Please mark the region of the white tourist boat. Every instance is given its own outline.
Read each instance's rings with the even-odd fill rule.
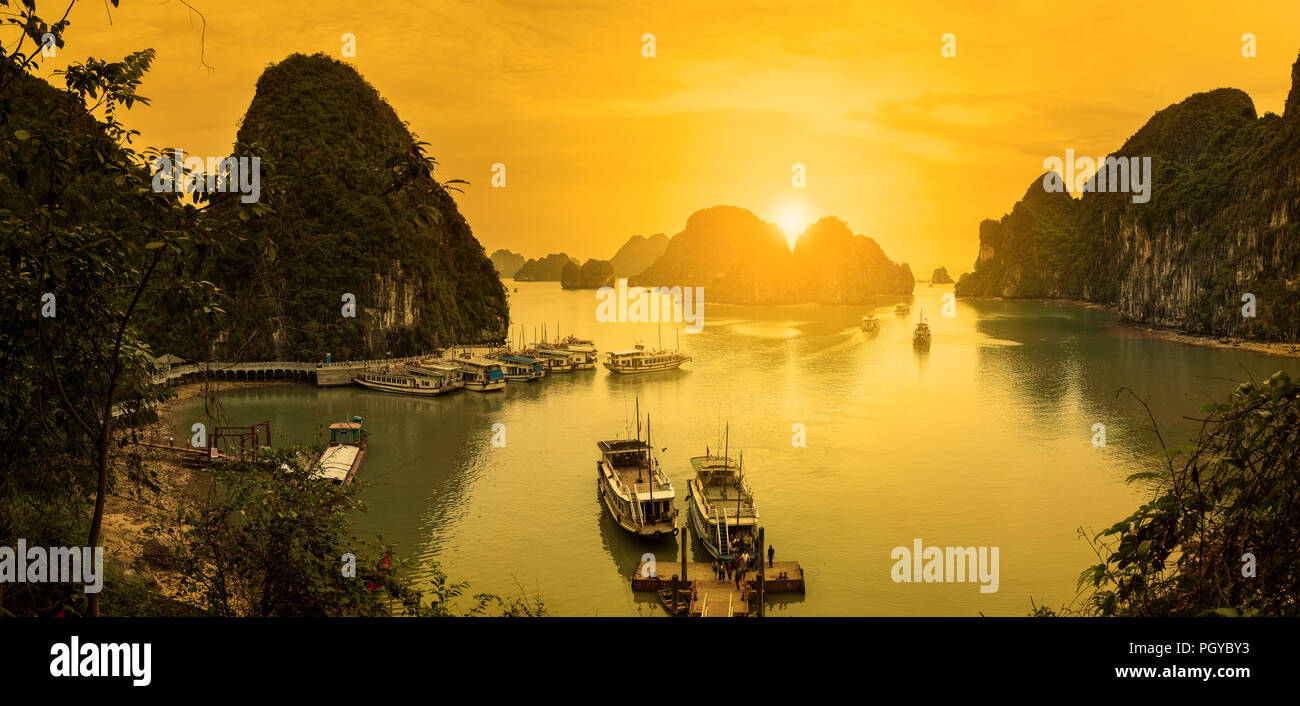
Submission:
[[[746,552],[754,557],[759,517],[752,492],[743,480],[743,454],[739,462],[729,457],[725,440],[723,456],[706,455],[689,459],[696,476],[688,484],[687,503],[690,529],[695,537],[714,558],[729,562]]]
[[[477,357],[456,359],[463,372],[465,389],[482,392],[502,390],[506,385],[506,381],[502,367],[499,362],[487,358]]]
[[[463,389],[465,385],[463,369],[453,361],[442,359],[428,359],[416,364],[407,364],[407,369],[413,373],[420,374],[441,376],[444,380],[444,384],[449,390]]]
[[[640,439],[639,409],[637,439],[620,439],[600,441],[597,445],[602,457],[596,462],[597,488],[603,504],[613,520],[623,529],[639,536],[654,537],[677,534],[677,510],[674,505],[675,493],[671,481],[661,468],[650,444],[649,416],[647,416],[646,440]]]
[[[578,337],[571,335],[555,343],[541,343],[536,347],[540,350],[548,349],[566,351],[570,354],[569,359],[573,370],[585,370],[594,369],[598,361],[598,350],[593,340],[576,338]]]
[[[353,378],[354,383],[370,389],[388,393],[421,396],[434,396],[457,389],[456,385],[450,384],[448,378],[441,374],[415,366],[404,367],[385,370],[364,370]]]
[[[548,373],[566,373],[574,370],[574,354],[566,350],[539,346],[524,351],[526,355],[537,358],[543,362]]]
[[[492,358],[500,363],[503,371],[504,378],[509,382],[522,381],[536,381],[544,377],[547,371],[544,361],[531,357],[504,352],[492,355]]]
[[[648,351],[642,344],[638,344],[632,349],[609,352],[603,365],[614,374],[633,374],[654,372],[678,368],[684,363],[690,361],[691,357],[676,351],[661,350],[657,351]]]
[[[873,314],[861,317],[861,329],[865,332],[878,332],[880,329],[880,320]]]
[[[909,304],[904,303],[896,305],[895,310],[895,314],[900,315],[905,315],[909,313],[911,308]]]

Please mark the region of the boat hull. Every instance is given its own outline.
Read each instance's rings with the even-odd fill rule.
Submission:
[[[632,369],[618,367],[608,362],[602,364],[613,373],[626,375],[659,372],[678,368],[687,361],[681,360],[654,365],[642,366]]]
[[[358,377],[353,379],[355,383],[365,388],[386,393],[425,397],[440,395],[458,388],[450,386],[445,386],[437,388],[414,388],[387,384],[368,381]]]
[[[471,391],[480,392],[490,392],[503,390],[506,386],[506,381],[504,379],[492,381],[465,381],[464,388]]]

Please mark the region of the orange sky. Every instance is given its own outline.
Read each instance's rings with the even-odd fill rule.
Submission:
[[[1228,86],[1247,90],[1259,111],[1281,112],[1300,41],[1300,4],[1294,0],[1242,3],[1180,1],[1132,3],[798,1],[608,3],[569,1],[464,2],[190,1],[206,15],[206,68],[200,65],[200,21],[178,0],[124,0],[110,22],[104,3],[82,2],[73,10],[67,49],[40,70],[45,76],[70,58],[119,58],[129,51],[152,46],[159,56],[141,91],[154,105],[130,110],[125,122],[143,133],[143,145],[179,146],[200,157],[227,154],[262,68],[294,51],[341,56],[343,33],[357,36],[355,64],[442,163],[441,177],[471,180],[458,202],[485,248],[506,247],[531,257],[562,250],[580,258],[608,258],[629,235],[679,231],[694,210],[717,204],[741,205],[782,226],[835,214],[922,274],[941,263],[957,274],[973,267],[980,219],[1001,217],[1041,172],[1043,160],[1071,148],[1096,156],[1116,148],[1154,112],[1195,92]],[[1257,36],[1257,58],[1242,58],[1242,37],[1247,31]],[[491,188],[492,164],[506,164],[507,187]],[[791,187],[793,163],[807,166],[807,187]],[[957,57],[942,58],[940,37],[955,34]],[[656,57],[642,57],[643,34],[655,33]]]

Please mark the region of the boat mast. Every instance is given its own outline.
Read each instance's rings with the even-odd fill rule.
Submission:
[[[654,506],[653,490],[654,476],[654,470],[652,464],[652,448],[650,445],[651,432],[650,434],[650,416],[647,412],[647,437],[646,441],[647,445],[647,464],[649,480],[650,494],[650,507],[653,512]]]

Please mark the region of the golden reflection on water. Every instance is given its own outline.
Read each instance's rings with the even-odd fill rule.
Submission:
[[[596,442],[635,430],[634,407],[650,415],[653,442],[683,504],[690,457],[719,449],[722,425],[729,422],[731,451],[744,453],[746,476],[778,560],[800,560],[809,582],[806,597],[779,597],[768,612],[781,615],[1024,615],[1030,601],[1055,607],[1072,599],[1077,576],[1093,557],[1076,529],[1110,526],[1146,498],[1122,479],[1154,464],[1154,445],[1141,408],[1115,390],[1127,385],[1149,400],[1167,439],[1183,439],[1192,430],[1182,415],[1194,413],[1208,396],[1224,394],[1245,368],[1258,377],[1296,366],[1289,360],[1130,336],[1112,314],[1035,303],[957,300],[955,318],[942,317],[940,296],[952,287],[919,289],[911,315],[894,315],[895,298],[873,307],[731,307],[708,303],[702,334],[680,333],[680,347],[695,359],[681,370],[643,376],[613,376],[598,368],[510,386],[501,394],[463,392],[431,399],[402,398],[364,390],[277,386],[230,392],[223,399],[232,424],[270,419],[277,442],[322,440],[324,425],[349,413],[365,417],[371,448],[361,472],[369,511],[356,518],[359,536],[380,534],[408,556],[439,561],[453,579],[470,581],[472,592],[539,592],[550,610],[561,615],[629,615],[657,611],[650,596],[635,596],[627,584],[637,561],[648,551],[662,564],[679,560],[674,541],[644,542],[624,534],[604,516],[595,491]],[[519,283],[510,298],[515,326],[554,328],[596,339],[601,351],[679,340],[673,325],[598,323],[591,292],[564,291],[553,283]],[[893,583],[890,552],[916,538],[930,546],[998,546],[1001,559],[998,593],[981,594],[976,583]],[[934,333],[929,351],[913,350],[910,335],[921,307]],[[178,406],[178,429],[188,429],[202,405]],[[879,333],[863,334],[856,324],[868,312],[882,319]],[[496,449],[490,442],[493,423],[506,424],[507,445]],[[1107,447],[1092,447],[1092,426],[1107,425]],[[806,447],[793,446],[797,423],[806,428]]]

